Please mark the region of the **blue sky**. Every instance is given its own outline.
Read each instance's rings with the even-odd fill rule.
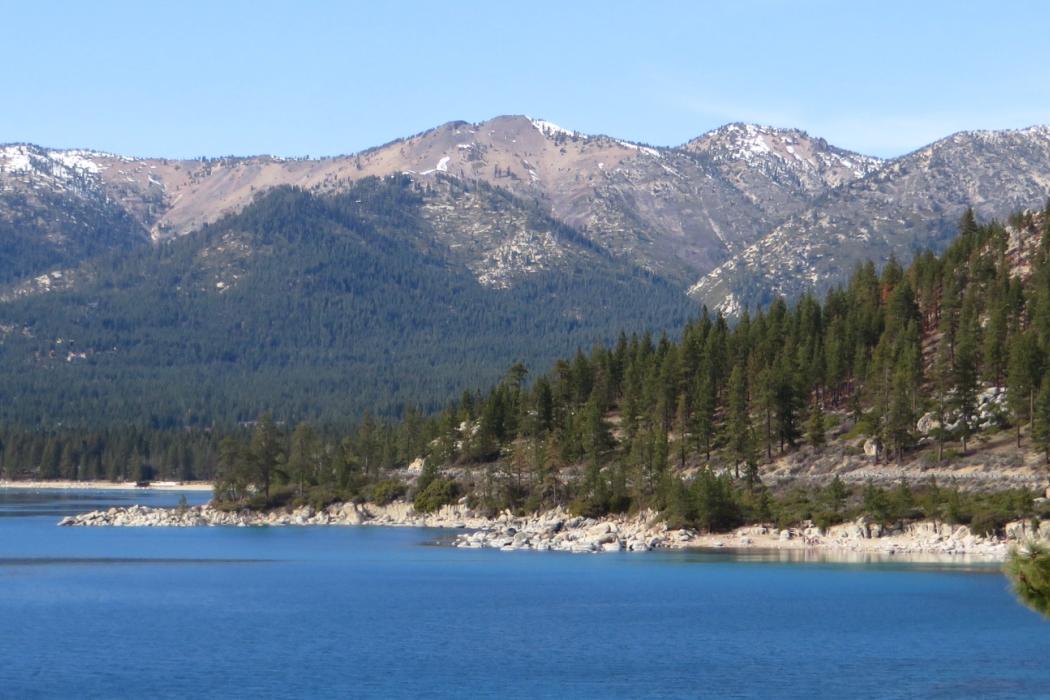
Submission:
[[[0,142],[25,141],[58,147],[90,147],[134,155],[184,157],[233,154],[330,155],[357,151],[455,119],[478,121],[500,114],[531,114],[574,129],[662,145],[678,144],[728,121],[744,121],[803,128],[838,145],[881,156],[899,155],[956,130],[1013,128],[1050,122],[1050,43],[1042,37],[1050,23],[1050,2],[742,2],[481,2],[223,2],[0,2],[4,30],[4,74],[0,105]]]

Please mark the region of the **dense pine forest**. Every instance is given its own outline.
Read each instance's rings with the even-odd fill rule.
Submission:
[[[100,196],[67,196],[42,188],[35,191],[32,197],[0,188],[0,209],[4,214],[0,219],[0,286],[61,266],[68,266],[83,258],[103,255],[115,249],[132,249],[147,246],[147,240],[130,216],[118,206]],[[81,178],[74,177],[70,185],[71,189],[86,194],[88,190]],[[68,243],[60,248],[53,245],[55,238]],[[41,210],[51,213],[47,216],[41,216]]]
[[[67,271],[50,292],[18,296],[0,305],[0,426],[27,428],[105,430],[119,425],[150,429],[229,429],[268,412],[281,421],[352,425],[371,412],[389,420],[411,402],[431,414],[464,389],[488,388],[514,360],[542,368],[579,345],[614,340],[620,328],[679,329],[696,308],[680,291],[661,278],[609,254],[530,203],[481,183],[466,183],[450,178],[424,185],[407,177],[367,178],[331,196],[289,187],[269,189],[242,211],[194,233],[160,245],[121,250]],[[547,236],[566,251],[557,269],[538,270],[500,288],[485,286],[424,214],[427,207],[449,207],[468,198]]]
[[[523,363],[514,364],[488,393],[466,392],[435,415],[408,406],[400,422],[364,418],[352,431],[276,423],[269,415],[234,431],[50,433],[4,433],[2,466],[8,475],[28,464],[39,476],[217,478],[216,497],[230,504],[277,505],[297,500],[320,504],[336,500],[412,498],[421,511],[464,497],[483,510],[534,510],[561,504],[588,516],[655,507],[674,522],[719,530],[750,521],[834,523],[860,511],[882,520],[927,516],[972,523],[978,530],[991,531],[1010,518],[1036,516],[1031,494],[1023,491],[978,494],[931,482],[889,488],[848,486],[837,478],[819,487],[770,489],[762,481],[762,466],[802,448],[819,453],[828,440],[865,442],[873,463],[904,463],[921,453],[939,464],[973,453],[984,437],[1009,431],[1019,450],[1036,450],[1050,458],[1050,381],[1044,380],[1050,342],[1050,206],[1046,212],[1016,215],[1007,224],[978,225],[971,212],[962,219],[958,238],[942,256],[920,253],[907,269],[892,260],[879,271],[871,263],[857,267],[847,286],[831,291],[823,302],[807,295],[791,306],[782,301],[733,321],[705,312],[684,327],[680,340],[635,333],[556,362],[551,370],[533,378]]]

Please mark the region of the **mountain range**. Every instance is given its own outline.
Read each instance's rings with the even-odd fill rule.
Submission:
[[[356,154],[318,159],[288,159],[266,156],[180,160],[121,156],[89,150],[57,150],[26,144],[0,145],[0,387],[24,399],[12,416],[24,421],[63,413],[60,400],[29,401],[50,393],[59,374],[79,397],[65,419],[88,413],[98,387],[140,376],[140,390],[162,398],[170,378],[192,365],[202,381],[227,383],[227,407],[187,398],[166,409],[161,399],[113,412],[113,419],[145,411],[178,422],[188,416],[242,418],[294,394],[292,413],[306,411],[306,403],[290,388],[244,393],[253,371],[309,382],[312,396],[361,395],[331,402],[331,411],[389,410],[416,394],[426,404],[453,391],[490,382],[509,361],[548,362],[577,346],[610,339],[620,329],[673,330],[702,304],[733,316],[782,295],[791,298],[841,283],[859,261],[909,260],[917,250],[943,248],[968,206],[984,220],[1043,205],[1050,190],[1050,128],[957,133],[897,159],[884,160],[841,149],[799,130],[730,123],[674,148],[576,132],[543,120],[504,115],[478,124],[454,122]],[[336,381],[338,390],[317,385],[321,366],[344,378],[349,367],[368,380]],[[430,373],[430,385],[399,386],[398,378]],[[484,340],[460,351],[448,345],[473,333]],[[370,338],[363,353],[347,350],[350,338]]]

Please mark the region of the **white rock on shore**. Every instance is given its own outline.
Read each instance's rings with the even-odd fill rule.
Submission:
[[[417,513],[410,503],[397,502],[387,505],[342,503],[318,511],[308,506],[267,512],[218,510],[209,505],[180,508],[150,508],[142,506],[115,508],[66,517],[58,524],[65,526],[170,527],[230,526],[354,526],[359,525],[464,529],[471,530],[456,536],[451,544],[457,547],[570,552],[574,553],[643,552],[656,549],[729,548],[792,550],[820,550],[878,554],[963,554],[991,559],[1004,559],[1010,545],[1034,537],[1050,540],[1050,521],[1041,525],[1037,533],[1032,531],[1031,524],[1020,521],[1007,524],[1004,537],[985,537],[973,534],[967,527],[929,521],[909,524],[900,529],[888,530],[862,519],[830,527],[825,532],[813,527],[779,529],[765,525],[747,526],[725,534],[701,534],[689,529],[671,530],[655,511],[596,519],[573,516],[560,508],[529,516],[515,516],[508,511],[488,520],[461,504],[444,507],[433,514]]]

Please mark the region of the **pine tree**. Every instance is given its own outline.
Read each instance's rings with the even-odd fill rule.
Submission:
[[[772,368],[767,365],[752,372],[755,379],[753,383],[754,391],[752,397],[759,414],[760,425],[759,429],[762,433],[762,439],[765,445],[766,459],[771,461],[774,432],[774,418],[777,408],[777,379]],[[758,364],[758,356],[753,356]]]
[[[289,477],[296,485],[300,499],[304,494],[305,486],[308,481],[318,481],[320,477],[321,446],[318,436],[312,427],[305,423],[299,423],[291,435],[291,443],[287,462]]]
[[[824,490],[822,497],[831,513],[837,518],[843,514],[850,492],[849,488],[842,482],[837,474]]]
[[[76,448],[71,442],[67,441],[62,444],[59,471],[62,478],[66,480],[74,481],[78,479],[79,464],[79,460]],[[153,477],[150,476],[139,481],[148,481]]]
[[[709,372],[703,371],[697,386],[695,402],[693,433],[698,443],[699,448],[703,450],[706,460],[710,462],[712,445],[716,431],[715,418],[716,402],[714,389]]]
[[[582,414],[584,450],[587,458],[587,488],[589,493],[593,495],[599,488],[602,455],[613,443],[611,432],[600,405],[596,396],[592,396],[583,407]]]
[[[1034,410],[1035,396],[1038,390],[1043,368],[1043,360],[1036,334],[1030,330],[1018,334],[1011,339],[1007,377],[1007,396],[1014,422],[1017,447],[1021,448],[1021,424],[1032,421]]]
[[[736,476],[739,477],[739,467],[741,463],[745,463],[752,455],[752,433],[747,394],[747,383],[744,376],[743,367],[738,364],[733,369],[727,386],[728,398],[726,429],[726,442],[733,461]]]
[[[912,445],[912,428],[915,423],[912,398],[912,382],[907,366],[902,364],[895,373],[892,389],[892,396],[889,407],[889,411],[886,422],[887,444],[893,447],[899,462],[902,458],[904,451]]]
[[[686,395],[683,393],[678,397],[675,415],[675,422],[678,439],[678,446],[679,468],[684,470],[686,462],[688,442],[688,432],[690,421],[690,417],[688,412]]]
[[[60,477],[60,469],[63,450],[63,446],[61,442],[50,436],[45,445],[40,463],[40,475],[42,479],[54,479]]]
[[[933,371],[933,407],[936,418],[936,423],[932,430],[937,441],[937,461],[943,460],[944,443],[948,437],[947,424],[947,418],[952,399],[953,373],[951,350],[947,341],[943,337],[937,347]]]
[[[1044,543],[1030,542],[1011,551],[1005,568],[1014,590],[1021,602],[1045,617],[1050,618],[1050,551]]]
[[[1036,448],[1044,452],[1047,462],[1050,463],[1050,379],[1044,378],[1035,401],[1032,430],[1033,444]]]
[[[250,460],[245,447],[234,436],[227,436],[220,442],[218,463],[219,469],[219,474],[214,487],[215,496],[217,501],[234,502],[241,501],[247,494],[247,488],[252,479]]]
[[[954,395],[953,406],[958,417],[963,451],[967,451],[967,440],[974,433],[978,383],[978,366],[977,345],[978,337],[975,314],[971,303],[966,303],[962,315],[955,355],[954,374]]]
[[[818,448],[823,446],[826,441],[826,424],[825,415],[820,401],[815,395],[814,397],[807,424],[806,438],[810,445]]]
[[[283,459],[280,433],[269,414],[264,414],[258,421],[252,436],[250,449],[251,461],[255,474],[255,484],[262,487],[265,498],[269,499],[271,486],[275,472]]]
[[[981,354],[983,359],[986,377],[991,384],[997,388],[1002,386],[1008,363],[1007,342],[1008,326],[1008,317],[1007,300],[1005,294],[998,294],[990,300],[987,324],[983,334],[983,345]]]
[[[796,387],[798,369],[791,363],[788,353],[785,352],[775,367],[773,376],[776,431],[782,453],[787,446],[794,447],[799,434],[798,421],[798,391]]]

